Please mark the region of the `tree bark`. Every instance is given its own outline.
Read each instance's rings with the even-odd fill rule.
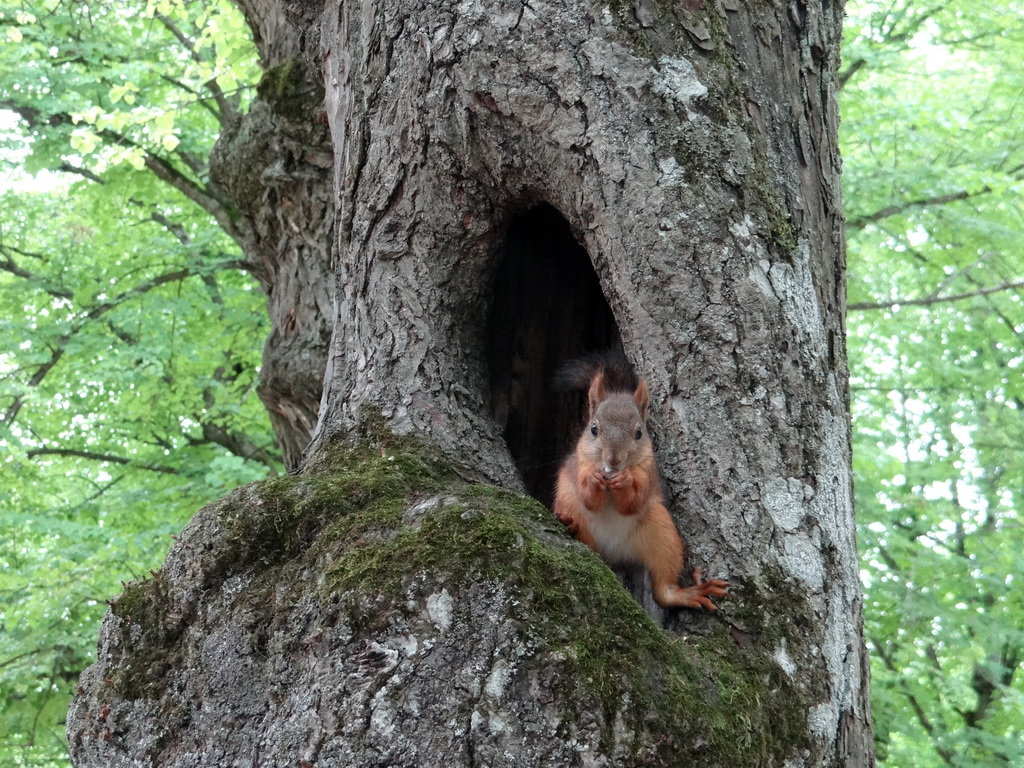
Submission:
[[[867,703],[852,509],[844,341],[843,245],[835,100],[841,9],[840,3],[632,5],[469,3],[444,7],[391,0],[360,5],[327,4],[320,31],[328,113],[338,157],[339,200],[338,325],[318,438],[321,444],[350,432],[369,403],[397,430],[422,433],[493,481],[511,486],[516,476],[499,430],[489,416],[484,326],[499,254],[512,217],[542,200],[558,209],[590,256],[628,353],[651,386],[660,461],[680,524],[700,562],[751,590],[750,604],[777,616],[760,618],[759,626],[798,623],[807,629],[773,649],[791,661],[817,702],[809,725],[819,749],[835,756],[867,749]]]
[[[333,184],[333,155],[323,105],[323,87],[318,73],[300,53],[298,31],[288,24],[279,0],[239,0],[253,33],[264,74],[249,112],[224,129],[211,158],[211,176],[219,188],[231,199],[242,220],[241,233],[246,267],[259,281],[267,297],[272,330],[265,344],[258,392],[269,414],[287,469],[297,469],[316,423],[330,339],[333,310],[329,275],[335,211]]]
[[[840,3],[627,5],[485,3],[439,6],[389,0],[360,5],[327,4],[319,35],[340,189],[337,333],[334,340],[317,445],[353,432],[365,412],[379,410],[395,430],[423,434],[491,481],[515,487],[518,477],[488,403],[496,382],[488,378],[486,317],[511,219],[542,201],[558,210],[591,259],[627,352],[650,384],[660,463],[676,514],[698,563],[740,585],[744,608],[760,614],[754,622],[735,622],[739,634],[784,635],[772,651],[791,665],[814,700],[809,726],[817,752],[863,764],[870,749],[858,576],[852,509],[844,326],[844,250],[836,127],[835,80],[842,11]]]
[[[336,307],[323,404],[302,480],[285,488],[247,490],[197,515],[156,579],[119,598],[105,624],[99,663],[87,675],[68,724],[78,765],[272,764],[299,759],[319,765],[708,765],[865,766],[873,763],[852,502],[844,329],[844,260],[835,97],[842,3],[587,3],[478,0],[440,5],[398,0],[321,4],[291,0],[288,12],[302,23],[306,50],[322,67],[337,189]],[[735,585],[715,617],[653,611],[667,633],[621,602],[596,557],[532,517],[461,485],[466,479],[544,495],[561,449],[574,438],[573,420],[549,391],[554,361],[568,355],[620,344],[651,389],[651,427],[671,509],[697,566]],[[572,635],[582,625],[605,628],[629,651],[628,664],[600,650],[608,634]],[[153,648],[174,650],[166,669],[153,661]],[[169,618],[155,627],[141,617],[148,606]],[[428,449],[403,454],[399,434]],[[371,474],[367,456],[399,474]],[[384,502],[383,487],[407,493]],[[530,580],[539,561],[549,578]]]

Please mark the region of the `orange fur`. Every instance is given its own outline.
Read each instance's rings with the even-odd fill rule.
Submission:
[[[646,433],[645,419],[649,398],[646,383],[641,380],[633,393],[609,393],[605,390],[603,373],[599,370],[591,380],[588,394],[590,422],[578,441],[575,451],[567,457],[558,474],[553,512],[579,540],[596,551],[608,562],[642,564],[649,571],[653,596],[660,606],[717,609],[711,598],[726,596],[728,584],[721,580],[703,581],[699,567],[692,572],[693,586],[683,588],[678,584],[685,557],[684,544],[665,506],[650,439]]]

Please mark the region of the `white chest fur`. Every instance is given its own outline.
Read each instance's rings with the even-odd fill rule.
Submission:
[[[632,540],[639,516],[626,516],[619,514],[611,504],[606,504],[602,509],[596,512],[587,511],[589,530],[594,539],[597,550],[605,560],[611,563],[636,563],[638,559],[634,551]]]

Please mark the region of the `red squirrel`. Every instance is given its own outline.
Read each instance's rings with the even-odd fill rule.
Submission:
[[[611,564],[642,564],[649,571],[654,599],[660,606],[717,609],[711,599],[726,596],[728,583],[718,579],[703,581],[699,566],[692,571],[693,586],[682,588],[678,582],[684,566],[685,547],[665,505],[651,440],[645,427],[650,394],[645,381],[634,376],[627,360],[608,356],[600,362],[572,364],[562,378],[578,385],[588,382],[589,420],[573,452],[566,458],[558,473],[553,511],[569,530]]]

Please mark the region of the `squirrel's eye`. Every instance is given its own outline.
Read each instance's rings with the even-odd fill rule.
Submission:
[[[591,425],[590,431],[592,435],[597,436],[598,432],[598,425],[595,423]]]
[[[637,427],[635,433],[635,439],[640,440],[642,436],[643,432],[642,431],[642,427]]]

